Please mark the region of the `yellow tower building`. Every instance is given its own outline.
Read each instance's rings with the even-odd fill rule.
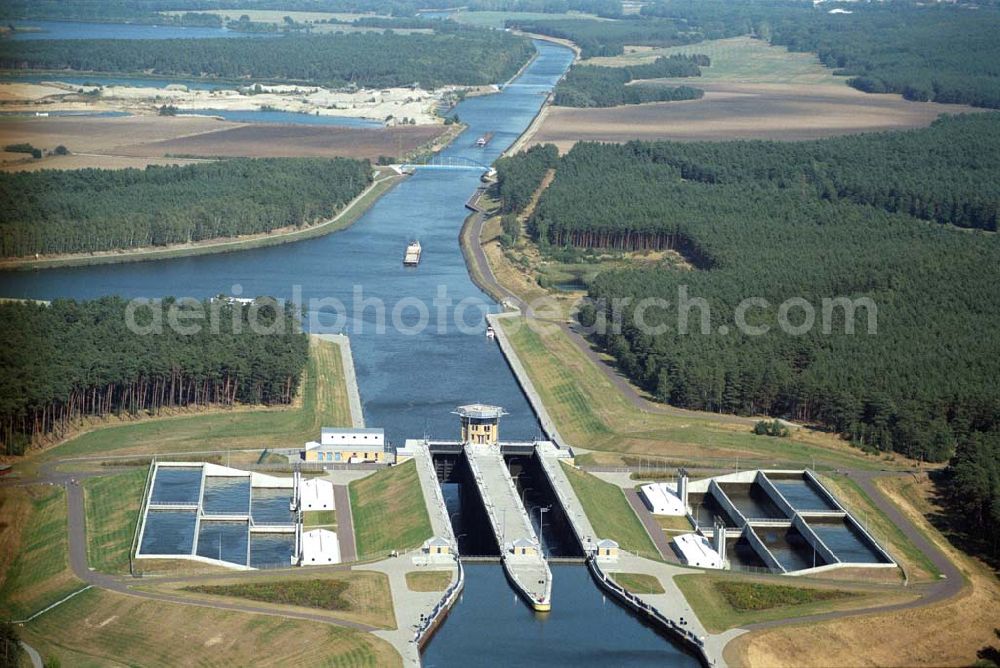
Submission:
[[[460,416],[461,424],[461,439],[463,443],[484,444],[497,444],[499,440],[499,418],[507,414],[502,407],[480,404],[471,404],[459,407],[453,412]]]

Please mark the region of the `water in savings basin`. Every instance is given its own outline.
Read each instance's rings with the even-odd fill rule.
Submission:
[[[213,476],[206,477],[202,502],[204,513],[210,515],[224,513],[232,514],[237,513],[248,514],[250,502],[250,477],[231,477]]]
[[[151,498],[152,504],[163,503],[179,503],[198,504],[201,487],[202,467],[170,467],[158,466],[156,472]]]
[[[807,569],[816,566],[823,566],[827,563],[818,552],[814,551],[812,547],[797,530],[758,528],[755,531],[779,563],[789,572]]]
[[[157,555],[188,555],[192,553],[197,515],[195,510],[150,510],[147,514],[142,541],[139,550],[140,554]]]
[[[809,521],[809,525],[813,530],[842,562],[849,563],[888,563],[876,549],[870,545],[866,538],[846,520],[837,520],[828,522]]]
[[[724,483],[719,486],[737,509],[748,519],[760,518],[777,519],[785,519],[786,515],[777,506],[759,484],[755,482],[751,484],[737,483]]]
[[[771,479],[772,483],[795,510],[804,511],[833,511],[838,509],[835,505],[817,491],[809,481],[801,478],[795,479]]]
[[[197,555],[204,557],[241,565],[247,565],[247,556],[249,529],[248,522],[218,521],[209,521],[203,520],[200,525],[198,538]]]
[[[250,538],[250,566],[257,568],[287,567],[290,563],[290,559],[294,551],[294,534],[288,533],[251,533]]]
[[[253,488],[251,492],[252,498],[251,511],[254,524],[291,524],[295,521],[293,514],[290,510],[291,489],[281,488]]]

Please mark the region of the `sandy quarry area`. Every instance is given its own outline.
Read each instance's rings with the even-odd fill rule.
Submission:
[[[181,114],[186,110],[211,109],[234,111],[255,111],[265,109],[324,116],[336,116],[371,119],[395,126],[405,118],[419,124],[434,125],[442,122],[435,110],[453,94],[456,87],[447,87],[431,91],[415,88],[361,89],[355,91],[335,90],[318,87],[285,85],[263,86],[253,85],[240,89],[224,86],[214,90],[189,89],[181,84],[173,84],[165,88],[120,86],[79,86],[55,81],[39,84],[17,83],[0,83],[0,110],[8,112],[42,113],[58,111],[124,111],[135,114],[153,114],[164,105],[176,107]],[[478,87],[472,93],[496,92],[496,87]]]

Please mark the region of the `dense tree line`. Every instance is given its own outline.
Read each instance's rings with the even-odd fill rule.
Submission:
[[[628,67],[608,67],[573,65],[555,87],[553,103],[559,106],[580,107],[607,107],[658,101],[672,101],[698,99],[704,95],[702,90],[687,86],[675,87],[651,84],[628,84],[636,80],[683,77],[696,77],[701,75],[700,66],[710,65],[709,57],[702,55],[673,55],[668,57],[659,57],[653,63]]]
[[[751,34],[794,51],[817,53],[823,63],[849,78],[849,84],[863,91],[875,93],[893,92],[915,101],[931,100],[943,103],[960,103],[1000,109],[1000,39],[1000,13],[995,2],[978,4],[973,11],[965,4],[904,2],[882,3],[852,3],[847,14],[830,14],[825,5],[776,1],[748,3],[683,0],[663,0],[643,6],[643,14],[651,18],[672,17],[697,25],[706,39]]]
[[[337,212],[373,181],[369,162],[339,158],[333,159],[236,159],[182,166],[150,166],[144,169],[107,170],[95,169],[0,173],[0,254],[4,257],[126,249],[267,232],[286,227],[312,224]]]
[[[535,53],[529,40],[500,31],[464,29],[441,34],[354,33],[343,35],[288,35],[279,39],[261,40],[228,39],[110,40],[39,40],[0,43],[0,67],[11,69],[60,69],[127,73],[144,72],[172,76],[307,82],[330,85],[355,85],[373,87],[420,85],[431,88],[447,84],[482,85],[507,80]]]
[[[412,16],[422,9],[445,9],[462,7],[472,11],[511,11],[544,13],[585,12],[607,17],[615,17],[621,15],[621,2],[617,0],[99,0],[6,0],[0,7],[0,18],[129,21],[140,19],[153,19],[164,11],[261,10],[366,13],[386,14],[396,16]]]
[[[638,45],[664,47],[694,43],[702,39],[701,34],[680,22],[669,19],[628,19],[611,22],[576,18],[570,19],[510,19],[506,21],[507,27],[520,29],[524,31],[570,40],[580,46],[582,58],[622,55],[625,45]]]
[[[955,520],[949,530],[957,529],[965,534],[967,541],[974,551],[980,551],[996,559],[1000,557],[1000,468],[1000,429],[987,432],[973,432],[959,439],[956,451],[943,475],[944,496],[953,513]]]
[[[288,404],[295,395],[308,357],[308,339],[300,330],[294,309],[266,298],[250,304],[220,302],[186,303],[163,299],[162,326],[157,329],[153,307],[136,308],[133,321],[141,328],[129,328],[129,303],[117,296],[88,301],[58,300],[49,306],[30,303],[0,303],[0,328],[6,344],[0,349],[0,441],[5,454],[21,454],[32,441],[51,435],[59,436],[80,417],[156,413],[165,408],[197,405]],[[184,333],[170,326],[170,308],[177,308],[182,326],[198,325],[198,332]]]
[[[554,145],[536,145],[528,150],[509,157],[500,158],[495,164],[497,172],[497,188],[502,202],[501,206],[504,213],[519,212],[527,206],[549,169],[555,168],[559,161],[559,153]]]
[[[773,142],[578,144],[558,162],[555,178],[528,221],[528,230],[545,250],[565,246],[629,249],[675,249],[689,258],[695,271],[648,267],[603,272],[589,285],[591,297],[607,303],[582,310],[581,319],[590,326],[598,317],[614,318],[612,298],[628,298],[620,334],[612,329],[597,337],[629,376],[661,400],[689,408],[732,413],[778,415],[825,425],[864,447],[943,462],[959,440],[1000,425],[1000,362],[993,335],[1000,327],[1000,237],[993,233],[956,231],[947,221],[995,229],[1000,190],[1000,113],[940,119],[930,129],[794,143]],[[642,315],[654,332],[637,325],[635,307],[645,297],[666,299],[676,307],[682,286],[691,297],[706,300],[709,329],[702,335],[701,306],[692,308],[687,334],[682,331],[678,308],[654,308]],[[804,298],[814,312],[815,326],[793,335],[779,328],[779,305],[792,298]],[[744,313],[748,325],[771,327],[764,335],[734,326],[738,304],[753,296],[765,299]],[[862,304],[850,319],[842,303],[822,301],[869,298],[875,309]],[[800,305],[786,314],[794,326],[808,317]]]

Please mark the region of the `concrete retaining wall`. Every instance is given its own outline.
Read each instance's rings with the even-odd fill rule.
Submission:
[[[744,532],[744,536],[757,554],[772,571],[778,573],[786,573],[785,568],[781,565],[763,542],[756,534],[750,526],[747,526]]]
[[[780,492],[767,477],[764,473],[759,472],[755,480],[761,487],[769,497],[788,518],[793,518],[797,515],[795,510]]]
[[[738,526],[742,526],[747,523],[747,519],[735,506],[719,485],[715,480],[711,480],[708,491],[730,517],[735,520]]]
[[[568,446],[559,433],[552,418],[548,413],[527,372],[517,355],[507,335],[500,322],[503,317],[513,317],[508,314],[486,314],[487,321],[494,329],[497,342],[518,382],[534,411],[547,438],[561,448]],[[512,316],[518,317],[519,313]]]
[[[704,642],[691,631],[685,628],[637,596],[629,592],[615,582],[602,571],[596,559],[591,557],[587,559],[587,566],[596,582],[614,598],[657,627],[683,642],[685,647],[707,668],[717,663],[708,655]]]
[[[840,560],[835,554],[808,525],[801,516],[797,515],[793,521],[793,525],[813,548],[820,555],[821,555],[828,565],[840,564]]]

